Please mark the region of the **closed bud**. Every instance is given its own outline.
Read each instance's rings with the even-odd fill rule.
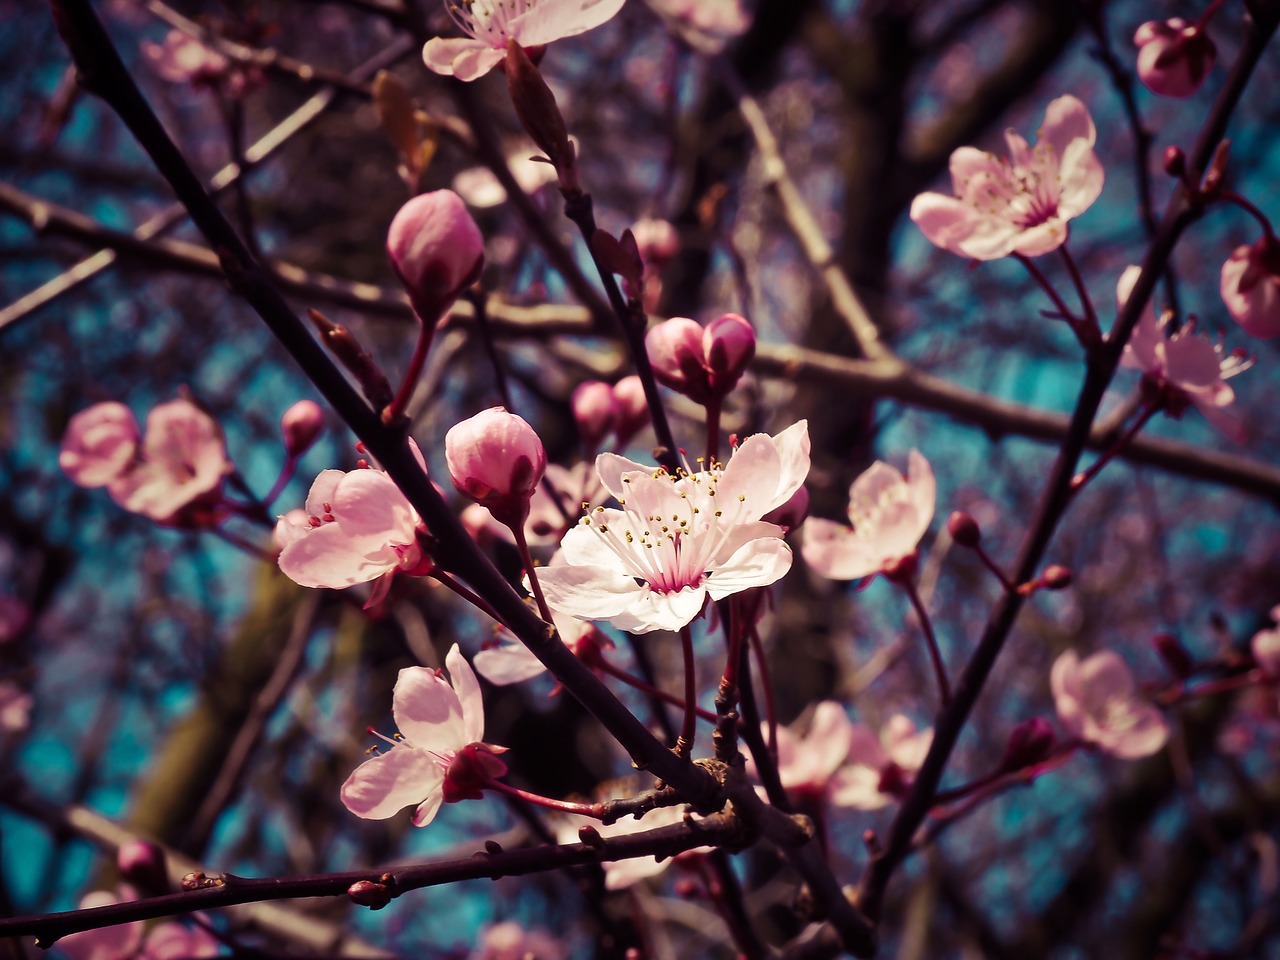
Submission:
[[[1070,569],[1062,565],[1054,564],[1046,568],[1041,578],[1041,585],[1047,590],[1060,590],[1069,587],[1073,581],[1073,575]]]
[[[375,910],[381,909],[389,904],[392,898],[390,891],[386,885],[373,881],[363,880],[353,883],[348,889],[347,894],[354,903]]]
[[[1178,638],[1169,633],[1158,633],[1152,639],[1152,645],[1166,667],[1174,677],[1181,680],[1191,676],[1195,668],[1194,660]]]
[[[479,278],[484,264],[484,241],[479,229],[460,197],[451,190],[439,190],[414,197],[402,207],[393,220],[388,233],[387,250],[394,269],[406,288],[415,311],[423,323],[433,324],[443,315],[462,292]]]
[[[617,403],[617,418],[614,429],[618,445],[623,446],[649,422],[649,411],[642,381],[634,374],[619,380],[613,387],[614,398]]]
[[[580,385],[574,390],[571,400],[572,411],[579,434],[587,448],[594,450],[613,429],[618,417],[618,402],[610,385],[599,381],[590,381]]]
[[[1181,178],[1185,173],[1185,155],[1182,149],[1175,145],[1171,145],[1164,150],[1163,161],[1163,169],[1168,176]]]
[[[304,399],[294,403],[281,418],[281,428],[285,443],[286,453],[291,457],[297,457],[309,449],[324,428],[324,415],[319,405],[312,401]]]
[[[556,169],[562,191],[578,190],[576,155],[572,144],[569,140],[566,126],[553,94],[525,49],[514,40],[509,40],[505,68],[511,99],[521,124],[534,142],[544,151]]]
[[[1015,771],[1044,762],[1051,755],[1056,739],[1052,726],[1042,718],[1033,718],[1017,725],[1010,733],[1000,768],[1006,771]]]
[[[132,840],[124,843],[117,849],[117,866],[123,881],[147,895],[160,895],[168,892],[169,885],[165,853],[160,847],[150,841]]]
[[[1140,79],[1147,88],[1158,95],[1180,98],[1189,97],[1199,89],[1215,61],[1216,49],[1211,39],[1195,24],[1189,24],[1180,17],[1162,21],[1152,21],[1142,24],[1135,33],[1134,42],[1138,47],[1137,71]]]
[[[1259,338],[1268,339],[1280,336],[1280,244],[1265,233],[1255,244],[1238,246],[1222,267],[1220,277],[1220,293],[1229,313],[1246,332]]]
[[[711,321],[706,327],[702,336],[702,348],[711,391],[718,396],[723,397],[733,390],[744,371],[754,357],[756,349],[756,339],[753,328],[745,318],[737,314],[724,314]]]
[[[497,520],[514,530],[522,525],[529,512],[529,500],[545,472],[546,456],[541,440],[526,421],[500,407],[493,407],[457,424],[447,432],[445,442],[446,460],[453,483],[461,494],[488,508]]]
[[[708,373],[703,362],[703,329],[695,320],[677,317],[656,325],[646,335],[645,346],[655,377],[659,382],[701,404],[708,402],[712,396]]]
[[[981,535],[980,527],[971,515],[963,511],[953,511],[948,519],[947,528],[954,543],[962,547],[973,548],[979,544]]]

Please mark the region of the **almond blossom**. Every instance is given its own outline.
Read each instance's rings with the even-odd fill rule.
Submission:
[[[593,29],[611,19],[622,7],[624,0],[445,0],[446,10],[469,38],[432,38],[424,47],[423,56],[427,67],[436,73],[470,81],[484,75],[504,59],[510,40],[526,48],[540,46]]]
[[[1093,150],[1097,130],[1085,106],[1074,96],[1063,96],[1049,103],[1034,149],[1014,130],[1005,131],[1010,156],[1007,160],[973,147],[960,147],[951,155],[950,166],[955,196],[929,192],[915,197],[909,215],[930,242],[959,255],[980,260],[996,259],[1012,254],[1035,256],[1057,249],[1067,238],[1067,221],[1083,213],[1100,195],[1105,174]]]
[[[885,725],[878,738],[870,728],[860,723],[852,726],[847,762],[835,774],[831,787],[831,800],[835,805],[874,811],[887,805],[909,787],[932,745],[933,729],[917,730],[914,722],[904,715],[893,715]]]
[[[1161,713],[1155,706],[1140,699],[1130,670],[1121,658],[1113,651],[1101,651],[1081,661],[1075,651],[1067,651],[1058,658],[1051,671],[1050,683],[1059,719],[1071,734],[1111,755],[1124,759],[1135,759],[1154,753],[1163,747],[1168,737],[1168,727]]]
[[[1169,316],[1157,321],[1153,310],[1148,303],[1123,350],[1120,365],[1141,371],[1148,387],[1156,393],[1169,416],[1180,417],[1188,405],[1194,405],[1217,429],[1236,442],[1245,441],[1244,424],[1234,406],[1235,393],[1224,381],[1246,370],[1253,363],[1241,352],[1226,353],[1222,345],[1197,335],[1194,322],[1188,322],[1167,337],[1165,331]],[[1118,304],[1122,308],[1140,274],[1140,267],[1130,266],[1123,273],[1117,289]]]
[[[872,576],[914,556],[919,542],[930,525],[935,507],[936,482],[928,461],[914,449],[908,457],[908,478],[884,462],[878,461],[856,479],[850,487],[848,513],[852,528],[821,518],[810,518],[803,524],[801,550],[805,560],[816,572],[829,579],[852,580]]]
[[[807,421],[800,421],[774,437],[758,433],[741,444],[724,467],[717,462],[695,472],[681,471],[675,476],[608,452],[595,461],[602,484],[621,504],[621,509],[598,507],[566,534],[556,558],[538,574],[551,608],[579,619],[606,620],[619,629],[640,633],[683,628],[700,613],[707,599],[717,600],[746,589],[774,584],[791,566],[791,552],[782,539],[783,529],[760,518],[789,499],[808,474],[809,460]]]
[[[1253,244],[1238,246],[1222,267],[1220,281],[1220,293],[1229,313],[1246,332],[1260,338],[1269,339],[1280,336],[1280,242],[1268,233]]]
[[[368,465],[353,471],[325,470],[315,479],[303,509],[279,517],[274,534],[282,549],[278,561],[281,571],[301,586],[339,589],[384,577],[370,602],[375,603],[389,589],[391,576],[398,572],[420,574],[429,571],[431,562],[418,544],[418,532],[425,529],[419,516],[392,479],[379,469]],[[425,463],[416,444],[410,439],[411,449],[425,471]]]
[[[454,643],[445,659],[451,680],[446,681],[439,670],[413,666],[400,671],[393,692],[392,714],[400,733],[394,738],[381,737],[393,748],[376,754],[354,770],[341,789],[341,799],[349,811],[364,819],[387,819],[406,806],[415,805],[413,825],[421,827],[432,821],[442,803],[479,797],[484,783],[505,773],[505,765],[497,756],[508,748],[482,743],[484,720],[481,693],[475,674]]]

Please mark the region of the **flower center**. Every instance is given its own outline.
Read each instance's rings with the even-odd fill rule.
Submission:
[[[510,21],[528,11],[534,0],[459,0],[455,3],[446,0],[446,7],[451,17],[466,33],[495,47],[505,47],[510,36],[508,26]]]

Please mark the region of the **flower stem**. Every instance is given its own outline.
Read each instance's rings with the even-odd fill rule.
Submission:
[[[767,749],[776,764],[778,723],[775,697],[771,677],[761,639],[754,623],[747,634],[752,653],[755,659],[765,703],[765,722],[768,730]]]
[[[928,650],[940,693],[941,704],[944,709],[949,705],[951,698],[950,686],[931,621],[913,581],[904,577],[900,584],[906,593],[921,622],[922,629],[925,636]]]
[[[1159,404],[1147,404],[1134,422],[1109,449],[1105,451],[1085,470],[1077,474],[1071,481],[1071,490],[1073,494],[1077,492],[1100,472],[1104,466],[1116,457],[1160,408]]]
[[[1260,223],[1270,244],[1275,245],[1280,244],[1269,218],[1254,204],[1242,195],[1232,190],[1219,190],[1218,195],[1219,199],[1234,204],[1247,212]]]
[[[599,665],[601,671],[641,692],[681,709],[686,709],[686,703],[682,698],[661,689],[603,659]],[[695,712],[698,718],[714,723],[717,719],[716,714],[709,710],[695,706]]]
[[[718,452],[718,447],[722,406],[722,397],[716,396],[706,402],[706,447],[707,465],[708,469],[715,462]]]
[[[604,815],[603,805],[599,803],[579,803],[553,799],[519,789],[496,779],[491,779],[484,783],[485,788],[543,807],[565,813],[575,814],[595,819],[602,819]]]
[[[403,417],[423,369],[434,336],[436,321],[429,322],[418,314],[419,328],[419,336],[399,390],[392,401],[381,413],[381,418],[384,424],[394,424]]]
[[[488,602],[464,586],[443,570],[437,567],[430,575],[453,592],[482,611],[497,623],[505,625],[503,620]]]
[[[684,665],[684,717],[681,731],[676,744],[676,754],[686,760],[691,756],[696,730],[696,699],[697,693],[693,641],[691,628],[687,625],[680,630]]]
[[[1012,591],[1015,589],[1015,585],[1006,574],[990,556],[979,542],[972,547],[982,563],[998,578],[1005,590]]]
[[[534,563],[528,547],[522,521],[509,527],[514,535],[521,560],[529,578],[531,588],[543,620],[549,624],[553,624],[551,612],[538,580]]]
[[[299,458],[295,455],[288,455],[281,468],[279,475],[262,502],[264,509],[277,499],[287,485],[294,476]]]
[[[1068,247],[1065,243],[1058,248],[1065,263],[1080,300],[1084,314],[1083,330],[1090,338],[1090,342],[1096,344],[1101,338],[1101,332],[1097,315],[1079,270],[1074,259],[1069,251]],[[1077,335],[1081,333],[1082,329],[1077,329]]]

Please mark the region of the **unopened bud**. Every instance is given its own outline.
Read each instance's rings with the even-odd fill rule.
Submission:
[[[578,834],[580,842],[589,847],[598,848],[603,845],[603,838],[599,831],[594,825],[588,824],[584,824],[579,829]]]
[[[1052,726],[1042,718],[1033,718],[1017,725],[1010,733],[1001,764],[1003,770],[1014,771],[1041,763],[1049,757],[1053,749],[1056,739]]]
[[[1217,145],[1207,172],[1202,183],[1202,189],[1205,194],[1214,194],[1221,185],[1226,174],[1226,170],[1229,160],[1230,141],[1225,139]]]
[[[593,451],[613,429],[618,417],[619,405],[611,386],[598,380],[580,384],[574,391],[571,400],[572,412],[580,435],[584,444]]]
[[[484,263],[484,239],[462,199],[451,190],[439,190],[415,197],[402,206],[390,225],[387,240],[387,251],[395,271],[406,288],[415,311],[424,324],[434,324],[465,289],[479,279]]]
[[[169,887],[165,853],[160,847],[153,843],[140,840],[132,840],[124,843],[117,849],[117,866],[123,881],[149,895],[158,895],[168,892]]]
[[[1163,168],[1166,174],[1172,177],[1181,178],[1185,173],[1185,155],[1182,149],[1174,144],[1166,148],[1163,157]]]
[[[354,903],[375,910],[381,909],[388,905],[392,899],[390,891],[386,885],[373,881],[363,880],[353,883],[348,889],[347,894]]]
[[[510,527],[522,526],[529,510],[529,502],[545,471],[547,460],[541,440],[531,426],[521,418],[500,407],[493,407],[455,425],[446,434],[445,445],[446,460],[454,486],[465,496],[488,508],[497,520]]]
[[[1171,674],[1178,679],[1185,679],[1193,674],[1195,667],[1194,660],[1178,638],[1169,633],[1159,633],[1152,637],[1152,645]]]
[[[1070,569],[1062,565],[1054,564],[1046,568],[1040,579],[1041,585],[1047,590],[1060,590],[1069,587],[1073,581],[1073,575]]]
[[[656,325],[646,334],[645,347],[656,378],[662,384],[688,397],[696,403],[705,404],[712,399],[713,395],[707,369],[704,365],[703,328],[691,318],[676,317]]]
[[[963,511],[955,511],[950,514],[947,524],[948,532],[955,544],[968,548],[974,548],[979,544],[981,536],[980,528],[976,520],[969,514]]]
[[[566,126],[553,94],[528,54],[516,41],[509,40],[505,68],[512,102],[520,122],[533,141],[543,150],[556,168],[562,191],[578,190],[578,182],[575,150],[568,137]]]
[[[710,388],[713,394],[722,397],[732,391],[756,353],[756,339],[753,328],[745,318],[737,314],[724,314],[711,321],[702,333],[702,348]]]
[[[294,403],[281,418],[281,427],[284,438],[286,453],[291,457],[299,456],[309,449],[324,428],[324,415],[322,409],[313,401],[304,399]]]
[[[639,377],[634,374],[617,381],[613,388],[613,394],[617,404],[617,419],[614,430],[619,447],[625,446],[630,439],[649,422],[650,417],[643,385]]]

